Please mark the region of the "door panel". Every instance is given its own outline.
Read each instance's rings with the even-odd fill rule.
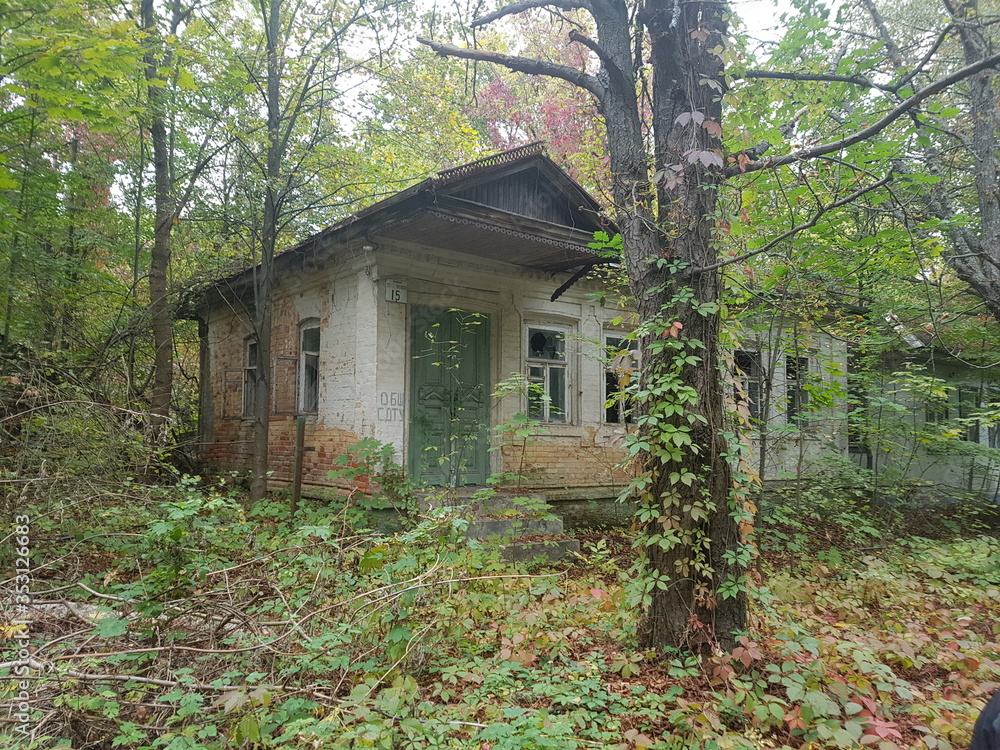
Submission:
[[[488,475],[489,353],[489,319],[484,315],[461,310],[416,306],[411,309],[411,418],[408,450],[410,475],[415,481],[444,486],[485,484]]]

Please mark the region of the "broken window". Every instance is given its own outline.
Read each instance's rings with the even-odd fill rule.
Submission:
[[[528,327],[527,332],[527,353],[526,362],[529,385],[528,402],[528,414],[530,418],[545,422],[557,422],[564,423],[568,421],[568,401],[567,365],[565,331],[553,328]]]
[[[304,413],[317,413],[319,402],[319,365],[320,329],[318,321],[307,321],[300,327],[299,384],[299,412]]]

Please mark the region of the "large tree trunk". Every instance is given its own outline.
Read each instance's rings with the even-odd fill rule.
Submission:
[[[150,403],[152,438],[154,442],[161,443],[165,440],[171,402],[173,374],[173,343],[171,317],[168,293],[168,277],[171,254],[171,234],[175,212],[169,167],[169,155],[165,114],[164,89],[159,85],[147,85],[148,117],[154,169],[154,234],[149,271],[150,313],[154,347],[154,374]],[[147,43],[151,48],[145,57],[147,81],[159,80],[160,59],[152,48],[157,39],[155,10],[153,0],[141,0],[141,26],[148,35]]]
[[[676,5],[650,5],[643,20],[651,36],[653,70],[653,122],[658,180],[657,207],[661,249],[654,259],[635,253],[635,243],[626,243],[629,273],[642,321],[656,320],[652,335],[660,335],[659,353],[652,339],[645,340],[644,387],[656,393],[646,411],[659,419],[643,426],[652,448],[645,460],[651,481],[644,502],[656,506],[658,514],[645,523],[648,537],[666,539],[647,548],[649,568],[670,585],[653,597],[640,628],[640,639],[646,646],[718,644],[727,649],[735,645],[735,632],[746,628],[746,593],[743,585],[726,587],[727,595],[719,595],[720,584],[744,580],[745,566],[731,562],[742,544],[727,443],[722,372],[720,366],[720,271],[690,273],[694,269],[713,266],[717,261],[714,218],[722,175],[721,134],[723,66],[720,56],[712,51],[725,43],[724,4],[708,2]],[[684,446],[671,439],[677,430],[688,435],[691,445]]]
[[[710,643],[732,648],[738,631],[746,629],[746,593],[742,585],[730,588],[732,595],[722,599],[717,589],[728,578],[734,582],[745,575],[745,566],[731,563],[740,547],[740,530],[726,443],[723,382],[719,364],[719,271],[690,275],[689,269],[714,265],[718,259],[713,236],[717,191],[722,179],[721,147],[718,136],[721,119],[722,59],[708,50],[722,44],[724,6],[716,3],[685,3],[678,19],[673,16],[675,5],[656,3],[642,20],[652,38],[653,106],[657,174],[661,176],[653,215],[653,197],[634,86],[617,86],[610,70],[608,95],[603,103],[614,184],[616,219],[621,231],[630,286],[647,334],[642,338],[643,388],[653,394],[643,406],[641,437],[651,448],[640,456],[649,482],[641,496],[645,516],[647,569],[662,582],[653,588],[640,625],[640,639],[644,646],[702,647]],[[599,3],[594,8],[600,45],[615,66],[632,78],[632,52],[625,5]],[[678,445],[671,437],[686,433],[691,445]]]
[[[996,319],[1000,320],[1000,177],[1000,164],[997,157],[997,134],[1000,127],[1000,95],[995,84],[996,71],[987,70],[968,78],[968,92],[972,130],[970,139],[972,167],[980,227],[979,236],[975,235],[961,222],[951,222],[946,226],[955,249],[945,257],[958,276],[976,291]],[[978,62],[995,52],[980,13],[978,0],[953,1],[945,0],[945,6],[959,26],[959,35],[966,65]],[[955,217],[942,187],[931,200],[933,213],[948,221]]]
[[[271,363],[273,263],[277,241],[277,226],[280,209],[278,184],[281,174],[281,163],[284,153],[281,131],[281,104],[278,31],[280,22],[281,0],[269,0],[265,22],[267,65],[267,121],[268,137],[266,159],[266,183],[261,232],[260,265],[255,269],[254,332],[258,345],[258,361],[255,400],[252,476],[250,489],[251,499],[258,500],[266,495],[269,446],[269,426],[271,406]]]

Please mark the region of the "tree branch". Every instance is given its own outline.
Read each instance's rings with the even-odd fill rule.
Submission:
[[[691,269],[688,273],[694,275],[716,271],[727,266],[739,263],[766,252],[798,233],[804,230],[815,226],[824,214],[834,209],[851,203],[867,193],[877,189],[889,183],[894,178],[891,172],[887,176],[868,186],[862,188],[826,206],[821,205],[817,211],[808,221],[791,228],[760,248],[709,266]]]
[[[818,74],[757,70],[749,70],[741,77],[745,79],[770,79],[800,81],[827,82],[837,82],[848,83],[871,89],[876,89],[891,93],[895,93],[897,86],[879,84],[866,78],[861,77],[830,74]]]
[[[591,7],[588,0],[520,0],[474,20],[469,24],[470,28],[474,29],[488,24],[503,17],[519,13],[525,10],[546,7],[555,7],[564,10],[575,10],[582,9],[590,11]]]
[[[631,86],[625,75],[620,68],[607,52],[595,41],[578,30],[573,28],[568,35],[570,40],[581,44],[595,53],[602,63],[605,69],[611,73],[617,78],[619,83],[624,86]]]
[[[726,169],[726,176],[736,176],[742,173],[773,168],[810,159],[840,150],[870,138],[880,132],[920,103],[960,81],[986,69],[996,67],[1000,62],[1000,54],[994,54],[961,69],[930,84],[906,99],[879,120],[847,137],[836,141],[820,145],[783,156],[759,161],[742,169],[738,166]]]
[[[949,23],[942,29],[934,43],[930,47],[921,61],[908,72],[903,75],[895,85],[898,90],[909,84],[912,79],[929,64],[931,60],[954,27],[954,23]]]
[[[596,77],[569,66],[524,57],[507,55],[478,49],[462,48],[417,36],[417,42],[429,47],[439,55],[494,63],[512,70],[532,75],[539,75],[559,78],[587,90],[603,103],[607,96],[607,91]]]
[[[899,49],[888,32],[888,29],[882,16],[872,0],[861,0],[861,2],[866,8],[880,34],[890,58],[895,67],[899,68],[902,64],[903,59]]]

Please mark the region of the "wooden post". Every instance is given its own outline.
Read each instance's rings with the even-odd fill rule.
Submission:
[[[304,434],[306,421],[306,417],[302,416],[298,416],[295,420],[296,433],[295,434],[293,483],[291,503],[291,513],[293,517],[297,513],[301,496],[303,459],[304,449]]]

